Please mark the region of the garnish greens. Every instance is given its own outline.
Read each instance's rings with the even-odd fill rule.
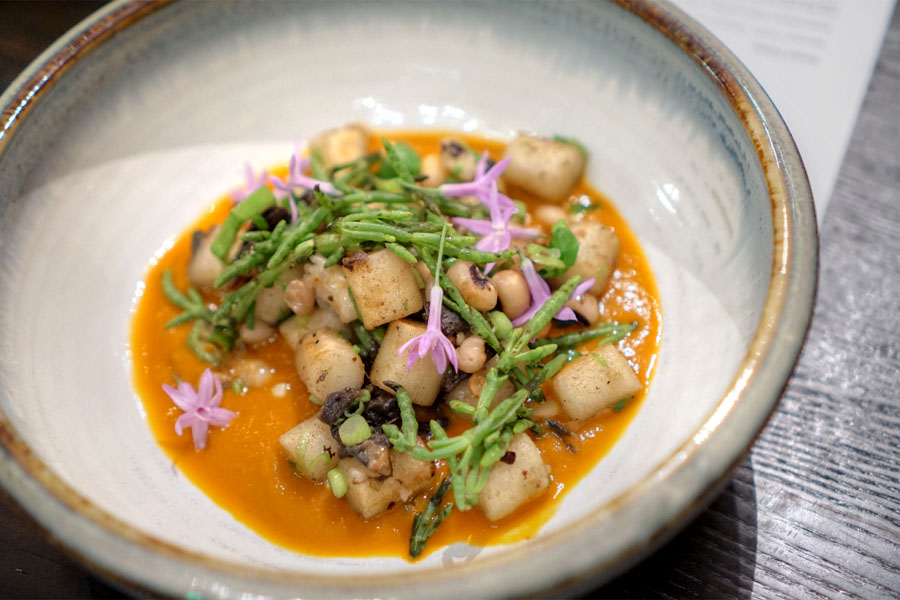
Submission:
[[[285,270],[318,254],[328,268],[357,250],[372,252],[385,247],[409,263],[424,262],[436,282],[431,294],[428,330],[409,353],[410,364],[430,354],[442,373],[448,361],[456,368],[454,348],[440,330],[441,306],[457,313],[497,356],[474,407],[460,402],[450,403],[453,411],[471,416],[473,427],[451,438],[437,420],[430,421],[431,440],[424,446],[417,443],[418,424],[409,394],[401,387],[395,391],[402,424],[384,424],[381,429],[394,449],[422,461],[446,460],[450,472],[414,522],[409,551],[413,558],[421,553],[426,541],[454,506],[463,511],[474,507],[494,465],[505,455],[515,435],[530,429],[540,436],[541,430],[525,401],[544,401],[541,386],[578,354],[573,348],[583,341],[601,338],[601,343],[617,341],[635,329],[636,324],[606,323],[595,328],[546,339],[535,338],[554,319],[574,320],[575,314],[564,306],[569,299],[585,292],[593,282],[574,275],[552,294],[543,278],[562,276],[574,263],[580,243],[563,220],[554,225],[546,244],[532,243],[523,254],[511,247],[511,237],[540,238],[540,230],[511,226],[519,207],[499,191],[496,181],[510,160],[502,160],[488,168],[487,152],[481,157],[473,181],[426,188],[416,182],[422,164],[412,147],[383,139],[384,154],[372,153],[352,162],[326,169],[316,154],[305,160],[294,155],[288,182],[275,181],[280,198],[266,186],[260,186],[235,205],[217,232],[211,250],[226,265],[214,284],[224,292],[218,305],[206,303],[196,290],[179,291],[167,271],[161,282],[167,299],[184,311],[167,324],[167,328],[192,322],[188,344],[200,360],[217,365],[234,344],[241,324],[252,326],[256,298],[262,290],[278,283]],[[467,303],[445,271],[457,260],[469,261],[486,271],[519,255],[533,301],[526,314],[511,320],[498,309],[484,314]],[[338,435],[346,447],[362,443],[374,434],[362,414],[367,396],[341,418]],[[384,327],[370,331],[354,320],[355,349],[365,359],[374,358]],[[347,493],[347,482],[339,470],[331,469],[326,476],[335,497]],[[287,210],[291,217],[271,226],[262,214],[273,206]],[[518,390],[491,409],[498,391],[509,380]],[[457,199],[461,196],[476,196],[484,207],[473,209]],[[445,493],[452,488],[454,501],[441,508]],[[310,397],[319,405],[326,399]],[[310,167],[312,178],[302,171]]]

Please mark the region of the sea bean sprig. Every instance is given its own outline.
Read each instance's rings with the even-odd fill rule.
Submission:
[[[545,327],[568,299],[581,279],[575,275],[556,291],[528,323],[514,330],[504,341],[495,366],[489,370],[474,410],[471,414],[475,426],[456,436],[448,437],[436,421],[430,422],[433,438],[426,448],[415,444],[414,432],[417,428],[411,401],[405,390],[398,390],[397,399],[401,414],[402,430],[391,424],[383,425],[383,431],[395,449],[422,461],[447,460],[453,482],[455,504],[461,510],[467,510],[475,506],[492,467],[505,453],[515,433],[524,431],[533,425],[522,407],[532,393],[527,385],[521,388],[490,410],[497,393],[521,361],[539,360],[555,350],[555,346],[549,351],[541,349],[536,353],[528,347],[530,340]],[[544,373],[541,378],[550,377]]]
[[[472,207],[435,189],[420,185],[418,156],[407,146],[382,140],[385,153],[370,153],[358,159],[326,169],[315,151],[310,158],[313,178],[330,184],[327,195],[318,188],[279,199],[266,187],[260,187],[230,211],[213,240],[212,251],[225,265],[214,284],[219,288],[228,287],[217,307],[206,302],[198,291],[190,287],[182,294],[167,270],[161,279],[164,293],[182,312],[166,325],[170,327],[192,322],[187,344],[200,359],[217,365],[234,344],[242,323],[252,327],[256,300],[261,291],[278,283],[285,271],[317,254],[325,268],[338,264],[349,252],[386,248],[411,265],[423,261],[444,292],[443,305],[459,314],[498,356],[487,373],[475,405],[452,401],[449,408],[472,419],[473,427],[451,438],[436,419],[430,422],[431,440],[426,444],[418,439],[419,426],[409,393],[401,387],[395,391],[401,422],[381,426],[393,448],[422,461],[445,460],[450,473],[433,494],[424,511],[414,518],[409,550],[412,558],[421,554],[428,539],[454,507],[467,511],[476,505],[495,464],[505,456],[515,436],[531,428],[540,436],[542,431],[525,402],[543,402],[542,386],[578,354],[574,349],[584,341],[615,342],[632,332],[638,324],[606,323],[587,330],[543,339],[536,339],[572,295],[581,278],[573,277],[553,293],[527,323],[514,329],[508,318],[488,317],[468,304],[445,272],[455,261],[465,260],[481,266],[509,267],[517,249],[487,252],[475,248],[479,238],[448,226],[451,217],[486,218],[485,207]],[[564,272],[571,264],[578,245],[557,243],[557,234],[548,246],[529,245],[529,256],[547,273]],[[359,320],[351,323],[358,353],[368,362],[375,359],[384,330],[367,331]],[[274,205],[291,208],[292,222],[283,219],[269,229],[262,212]],[[499,391],[510,380],[517,390],[495,404]],[[348,419],[362,415],[366,400],[360,399],[354,410],[343,415]],[[452,488],[455,501],[442,507],[444,494]],[[248,232],[247,223],[259,228]]]

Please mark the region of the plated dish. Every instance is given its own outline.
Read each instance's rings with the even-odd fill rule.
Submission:
[[[152,595],[269,596],[500,596],[556,593],[605,581],[652,550],[702,507],[746,451],[775,405],[804,339],[815,285],[815,225],[802,163],[776,110],[738,61],[704,30],[669,5],[626,1],[552,3],[268,3],[264,11],[253,3],[114,2],[48,51],[2,95],[3,128],[0,143],[0,471],[2,484],[54,538],[105,576]],[[509,141],[521,130],[574,135],[589,151],[586,179],[612,201],[639,240],[656,282],[665,323],[650,387],[631,423],[599,463],[570,488],[537,536],[514,543],[481,546],[454,542],[411,561],[401,556],[319,557],[285,550],[234,519],[174,466],[148,427],[149,416],[132,385],[131,325],[150,257],[162,258],[212,201],[243,183],[243,161],[258,169],[286,162],[295,139],[310,139],[326,124],[361,122],[376,130],[440,129]],[[210,452],[224,433],[214,429],[208,438]]]
[[[137,308],[132,342],[137,386],[158,440],[177,466],[223,507],[269,539],[303,553],[326,556],[421,555],[433,534],[432,550],[451,543],[508,543],[534,536],[569,489],[592,468],[621,433],[646,392],[661,334],[654,280],[636,240],[611,203],[581,181],[588,158],[582,145],[567,139],[521,135],[507,145],[475,137],[425,132],[377,135],[357,124],[324,132],[296,148],[286,168],[256,173],[248,166],[247,180],[152,264]]]

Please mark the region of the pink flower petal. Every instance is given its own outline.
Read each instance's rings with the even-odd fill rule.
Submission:
[[[167,384],[163,384],[163,389],[183,412],[176,420],[174,428],[177,435],[181,436],[185,428],[190,428],[195,449],[200,450],[205,447],[209,425],[220,426],[227,426],[236,415],[233,411],[219,407],[224,391],[222,382],[208,367],[202,374],[196,391],[188,382],[180,381],[176,390]]]
[[[571,308],[564,306],[554,315],[554,319],[562,321],[577,321],[577,316]]]
[[[228,425],[237,414],[230,410],[222,408],[215,408],[211,410],[207,419],[208,423],[214,426],[222,427]]]
[[[527,311],[515,319],[511,320],[511,322],[515,327],[519,327],[530,320],[539,309],[541,305],[535,304],[533,303]]]
[[[573,292],[571,299],[577,299],[589,291],[594,284],[596,280],[595,278],[590,278],[578,284]]]
[[[416,362],[423,359],[430,354],[431,359],[439,373],[443,373],[446,369],[448,359],[458,372],[458,366],[455,348],[442,332],[440,326],[440,319],[443,301],[443,291],[439,286],[433,285],[430,294],[429,312],[426,332],[408,341],[398,349],[398,356],[402,356],[403,352],[408,349],[407,364],[407,371],[410,371]]]
[[[521,271],[527,282],[532,298],[532,304],[526,312],[511,321],[514,326],[518,327],[527,322],[534,316],[552,295],[548,284],[537,272],[531,260],[525,259],[521,265]],[[577,285],[570,298],[578,298],[593,286],[595,279],[591,278]],[[569,308],[564,306],[554,316],[555,320],[570,321],[578,320],[576,314]]]
[[[470,196],[476,196],[483,202],[490,192],[490,187],[505,170],[512,158],[508,157],[496,163],[491,169],[486,172],[482,172],[476,168],[476,178],[469,182],[441,185],[439,189],[443,195],[449,197]],[[485,151],[479,164],[482,170],[486,166],[487,154]]]
[[[196,405],[196,396],[191,386],[185,382],[179,382],[177,389],[163,383],[163,389],[180,409],[184,411],[192,411]]]
[[[455,372],[458,372],[458,359],[456,349],[447,337],[442,334],[438,341],[443,348],[442,354],[448,358],[453,367]],[[438,372],[443,374],[444,370],[439,368]]]
[[[321,192],[333,196],[337,196],[341,194],[330,182],[318,180],[308,176],[304,172],[309,166],[310,160],[299,156],[296,152],[290,159],[288,176],[286,181],[276,177],[269,178],[273,186],[279,190],[288,193],[293,193],[294,188],[301,188],[307,190],[314,190],[317,186]]]
[[[241,188],[233,190],[230,195],[234,203],[236,204],[244,200],[251,193],[263,185],[265,185],[268,178],[268,172],[264,169],[258,176],[254,174],[253,170],[249,163],[245,163],[244,167],[245,175],[245,185]]]
[[[511,235],[512,238],[519,239],[533,239],[541,235],[541,233],[538,229],[518,227],[513,226],[506,229]]]
[[[208,431],[208,424],[204,421],[199,421],[191,426],[192,432],[193,443],[196,450],[201,450],[205,448]]]
[[[197,398],[211,399],[213,392],[213,380],[215,377],[209,368],[206,368],[202,374],[198,385],[197,394]],[[203,403],[202,407],[208,406],[209,400]]]
[[[485,149],[482,153],[476,165],[475,174],[474,179],[479,179],[484,176],[487,168],[487,164],[489,160],[489,153]]]
[[[465,218],[459,217],[453,217],[452,222],[456,225],[464,227],[474,233],[481,235],[487,235],[493,231],[493,226],[491,222],[487,220]]]
[[[490,220],[485,220],[462,218],[453,218],[454,224],[462,226],[483,237],[476,243],[475,248],[485,252],[498,252],[510,249],[512,237],[531,239],[541,234],[538,230],[529,228],[510,227],[510,218],[517,212],[517,208],[512,201],[498,193],[496,182],[491,182],[489,196],[481,201],[490,209]],[[492,263],[484,269],[489,272]],[[504,198],[507,204],[501,203]]]

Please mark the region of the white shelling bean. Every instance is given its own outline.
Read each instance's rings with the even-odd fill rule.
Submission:
[[[441,149],[440,154],[440,160],[445,171],[456,176],[458,181],[469,181],[473,179],[478,159],[463,142],[454,138],[449,137],[441,140],[440,145]]]
[[[273,327],[262,321],[257,319],[254,323],[254,328],[251,329],[245,325],[240,327],[240,339],[249,344],[254,344],[268,340],[274,336],[276,331]]]
[[[455,263],[447,270],[447,275],[459,291],[464,300],[475,309],[484,312],[491,310],[496,305],[498,297],[497,290],[491,280],[485,277],[479,268],[471,262],[460,260]]]
[[[310,315],[316,307],[314,290],[312,286],[300,279],[296,279],[289,282],[286,287],[284,293],[284,301],[291,310],[296,314],[302,316]]]
[[[559,206],[550,204],[543,204],[535,209],[534,214],[535,220],[542,225],[550,229],[554,224],[560,220],[566,220],[567,216],[566,211]]]
[[[582,317],[592,326],[597,324],[600,320],[599,303],[597,297],[590,293],[586,293],[579,297],[570,300],[565,304]]]
[[[531,301],[530,293],[525,278],[520,272],[512,270],[505,270],[494,275],[491,279],[496,288],[503,312],[511,319],[518,317],[526,311],[530,305]]]
[[[474,373],[482,369],[487,359],[484,340],[478,336],[470,336],[464,340],[457,350],[458,365],[460,370],[467,373]]]
[[[264,361],[257,359],[244,359],[237,362],[234,368],[235,374],[241,381],[245,385],[249,387],[260,387],[265,385],[270,379],[272,375],[271,369]]]

